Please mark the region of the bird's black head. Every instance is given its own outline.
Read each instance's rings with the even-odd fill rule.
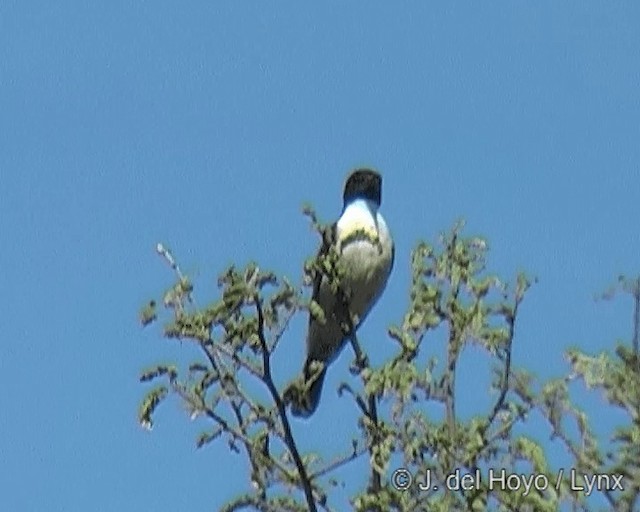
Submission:
[[[352,172],[347,179],[344,188],[343,199],[345,206],[355,199],[364,199],[373,201],[379,207],[381,203],[381,189],[382,179],[379,173],[370,169],[362,168]]]

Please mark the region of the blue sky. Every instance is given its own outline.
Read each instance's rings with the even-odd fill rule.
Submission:
[[[214,510],[249,484],[242,457],[230,456],[223,442],[196,452],[193,441],[203,425],[190,423],[175,400],[161,407],[153,433],[140,430],[135,417],[144,388],[136,381],[139,371],[153,362],[190,359],[192,347],[160,339],[157,329],[141,330],[135,317],[142,302],[161,293],[174,277],[153,251],[159,240],[170,245],[185,271],[197,277],[197,297],[212,299],[214,278],[228,263],[252,260],[298,280],[304,259],[315,251],[316,240],[299,208],[310,200],[325,220],[340,213],[343,177],[356,165],[372,165],[384,173],[383,212],[396,240],[396,265],[386,292],[359,333],[375,362],[391,344],[384,334],[387,326],[401,321],[406,302],[410,250],[419,238],[431,240],[461,217],[467,219],[467,233],[485,236],[490,243],[490,269],[507,277],[525,269],[540,279],[523,304],[514,353],[515,362],[546,378],[564,373],[563,349],[572,344],[596,352],[631,334],[631,301],[625,298],[603,303],[592,299],[620,274],[639,272],[640,108],[640,6],[630,2],[442,3],[410,2],[399,8],[384,2],[247,4],[207,2],[6,2],[0,7],[0,326],[0,509],[21,511]],[[348,451],[354,406],[330,390],[348,376],[349,354],[345,353],[329,372],[322,405],[311,421],[293,424],[302,449]],[[274,364],[283,385],[303,363],[304,318],[292,324]],[[459,386],[463,406],[486,392],[477,389],[472,356]],[[598,396],[583,397],[603,432],[608,420]],[[344,471],[346,481],[363,481],[362,465]]]

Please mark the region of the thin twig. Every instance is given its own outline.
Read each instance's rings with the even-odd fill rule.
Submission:
[[[252,366],[249,362],[245,360],[240,357],[227,346],[220,344],[216,344],[212,347],[217,351],[228,357],[237,363],[251,374],[256,377],[262,379],[263,375],[256,367]]]
[[[374,453],[373,449],[379,442],[379,427],[375,394],[369,394],[367,398],[368,407],[358,395],[357,402],[363,412],[371,421],[373,433],[373,438],[369,450],[373,458]],[[368,359],[364,356],[357,339],[351,315],[347,313],[347,325],[349,334],[349,338],[355,354],[356,360],[356,364],[361,371],[369,366]],[[382,476],[373,463],[371,478],[371,492],[378,492],[382,489],[381,477]],[[344,301],[344,294],[340,294]]]
[[[634,299],[633,345],[633,350],[636,362],[636,369],[640,374],[640,302],[640,275],[636,280],[632,291],[632,295]]]
[[[273,336],[273,340],[272,342],[270,351],[272,352],[276,349],[279,342],[281,338],[288,326],[294,314],[297,310],[297,307],[294,307],[288,310],[286,315],[280,326]]]
[[[512,346],[515,334],[515,323],[520,302],[520,300],[516,299],[514,305],[513,313],[508,317],[509,330],[505,358],[504,371],[500,388],[500,393],[489,416],[488,425],[492,424],[497,416],[498,412],[503,408],[509,388],[510,382]]]
[[[354,460],[363,454],[369,449],[364,445],[360,447],[354,446],[352,453],[335,461],[327,466],[311,474],[310,477],[312,480],[325,475]]]
[[[286,408],[276,388],[271,375],[270,354],[264,332],[264,317],[261,300],[256,292],[254,298],[258,319],[258,336],[262,350],[263,370],[263,381],[266,385],[276,405],[282,424],[285,438],[285,442],[291,454],[299,474],[305,496],[310,512],[314,512],[317,510],[310,479],[301,458],[294,440],[286,413]]]
[[[173,256],[170,250],[161,243],[157,243],[156,247],[156,251],[165,261],[172,269],[176,274],[178,278],[181,282],[186,281],[186,278],[182,272],[176,260]],[[187,299],[190,303],[194,303],[192,292],[187,294]]]
[[[182,280],[185,278],[179,267],[175,259],[168,248],[167,248],[161,243],[156,244],[156,251],[170,266],[176,273],[179,279]]]
[[[447,361],[447,373],[445,379],[445,384],[444,397],[446,409],[446,419],[452,441],[455,434],[456,417],[455,408],[455,387],[456,369],[459,352],[457,345],[459,342],[454,326],[452,324],[448,342]]]
[[[459,357],[461,340],[458,338],[463,334],[457,332],[455,321],[455,316],[454,307],[457,303],[460,290],[460,283],[458,282],[451,291],[452,297],[451,306],[447,308],[445,315],[450,324],[449,336],[447,346],[447,368],[444,378],[445,408],[445,415],[451,443],[455,446],[456,422],[456,413],[455,408],[456,402],[455,387],[457,362]],[[452,239],[448,245],[449,253],[448,258],[449,274],[453,274],[452,268],[458,235],[455,230]],[[452,469],[455,461],[445,460],[445,465]],[[444,492],[449,493],[448,488]]]

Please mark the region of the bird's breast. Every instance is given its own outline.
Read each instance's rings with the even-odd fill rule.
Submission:
[[[350,229],[339,233],[341,259],[345,273],[343,284],[349,295],[352,312],[361,317],[365,314],[378,297],[384,288],[390,271],[392,260],[392,241],[384,220],[379,214],[376,219],[357,219],[349,225]]]

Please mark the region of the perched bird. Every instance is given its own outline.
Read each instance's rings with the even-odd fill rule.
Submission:
[[[307,355],[303,370],[303,392],[293,398],[285,392],[285,398],[291,405],[292,413],[296,416],[309,417],[317,408],[327,367],[338,355],[348,339],[343,329],[344,318],[351,318],[354,330],[361,324],[384,290],[393,265],[394,257],[394,244],[385,221],[380,212],[382,177],[371,169],[358,169],[351,173],[346,180],[343,196],[343,208],[341,216],[331,227],[331,239],[344,272],[340,282],[341,293],[332,288],[328,277],[320,271],[315,273],[312,298],[324,311],[324,323],[310,314],[307,339]],[[328,250],[325,246],[320,249],[321,253]],[[349,312],[344,311],[346,304],[349,308]]]

